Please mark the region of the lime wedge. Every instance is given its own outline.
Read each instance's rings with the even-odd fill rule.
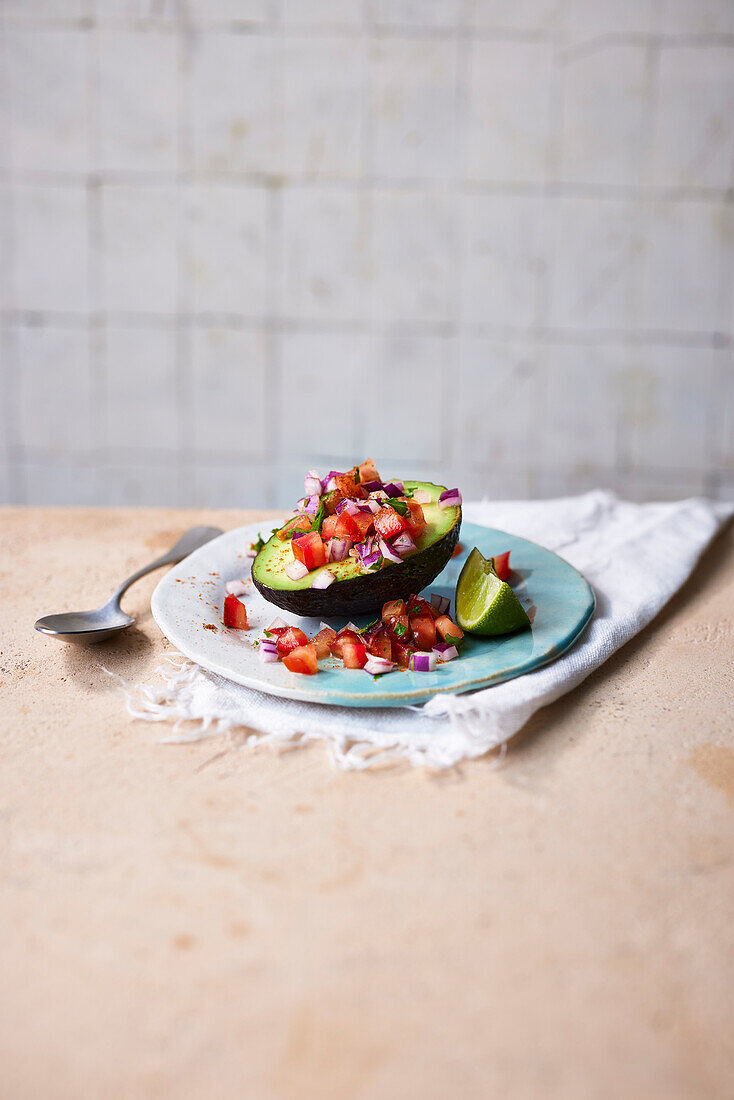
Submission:
[[[505,635],[527,627],[531,624],[527,613],[507,582],[500,581],[494,570],[492,559],[486,559],[475,546],[469,555],[462,569],[456,588],[456,614],[458,624],[465,632],[487,636]]]

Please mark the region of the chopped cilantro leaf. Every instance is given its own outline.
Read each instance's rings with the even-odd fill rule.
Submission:
[[[320,501],[312,523],[311,530],[321,532],[322,525],[325,514],[325,506],[322,500]]]
[[[388,498],[382,502],[383,504],[391,506],[399,514],[407,517],[409,510],[406,502],[395,498]]]
[[[454,636],[447,633],[445,636],[445,641],[450,644],[456,645],[462,640],[458,636]]]
[[[354,481],[356,485],[360,484],[360,476],[359,467],[355,467]]]
[[[407,632],[407,627],[401,623],[397,623],[394,628],[394,633],[400,638],[404,637]]]

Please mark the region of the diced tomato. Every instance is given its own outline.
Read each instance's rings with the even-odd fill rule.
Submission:
[[[368,458],[359,467],[360,483],[376,481],[382,481],[373,460]]]
[[[406,518],[407,527],[410,534],[413,539],[417,539],[426,527],[426,520],[421,505],[412,499],[407,499],[406,503],[409,510],[409,514]]]
[[[452,558],[455,558],[460,555],[463,551],[463,545],[459,542],[458,542],[452,554]]]
[[[386,627],[380,626],[371,636],[367,644],[367,648],[370,654],[390,660],[392,657],[392,652],[391,639]]]
[[[346,629],[339,632],[331,644],[331,653],[339,658],[343,658],[343,645],[350,644],[360,643],[361,639],[359,635],[353,631]]]
[[[290,672],[307,675],[312,675],[318,672],[317,654],[315,646],[309,643],[298,647],[287,653],[283,658],[283,662],[285,666]]]
[[[323,503],[326,515],[328,516],[332,515],[336,512],[336,508],[340,500],[343,499],[343,494],[336,490],[332,490],[322,495],[319,502]]]
[[[414,641],[417,648],[424,651],[430,651],[436,643],[436,623],[430,614],[420,614],[410,617],[410,625]]]
[[[277,537],[282,541],[284,541],[291,537],[291,533],[305,532],[310,530],[313,522],[310,516],[295,516],[286,523],[277,533]]]
[[[508,551],[494,556],[493,561],[496,574],[501,581],[505,581],[509,578],[510,570],[509,560],[511,551]]]
[[[407,610],[404,600],[392,600],[383,604],[381,617],[383,622],[388,622],[392,619],[399,616],[405,615]]]
[[[245,630],[249,629],[246,606],[234,595],[230,594],[225,597],[224,604],[223,620],[225,627]]]
[[[373,528],[373,522],[374,518],[372,512],[361,512],[351,517],[359,529],[359,537],[356,541],[360,542],[364,540]]]
[[[387,625],[391,636],[398,640],[406,643],[410,641],[410,630],[409,619],[407,615],[397,616],[393,617]]]
[[[389,601],[383,605],[382,614],[383,621],[392,635],[399,640],[402,639],[409,640],[409,621],[405,602],[401,600],[394,601]]]
[[[267,632],[271,635],[277,637],[284,633],[286,630],[291,629],[287,626],[275,626],[274,624],[266,628]]]
[[[336,484],[336,489],[341,493],[342,497],[351,498],[361,498],[363,495],[361,490],[356,483],[352,472],[343,474],[337,474],[334,479]]]
[[[344,668],[355,669],[359,669],[363,668],[367,660],[367,646],[361,641],[354,641],[342,640],[341,649]]]
[[[416,614],[428,615],[432,615],[432,605],[427,601],[421,597],[414,595],[408,598],[407,609],[409,618]]]
[[[415,649],[411,645],[400,642],[394,638],[391,640],[392,660],[401,667],[406,668],[409,666],[410,658]]]
[[[362,541],[361,536],[361,527],[356,521],[357,517],[351,515],[345,510],[338,516],[334,531],[335,536],[344,538],[354,542]]]
[[[323,541],[320,534],[316,531],[310,532],[293,538],[292,543],[294,558],[304,564],[309,571],[320,567],[326,564],[326,555]]]
[[[390,505],[382,508],[374,515],[374,525],[376,530],[384,539],[389,540],[403,532],[407,526],[405,521]]]
[[[309,642],[307,635],[300,629],[296,627],[288,627],[277,639],[277,647],[279,654],[284,655],[300,647],[305,647]]]
[[[321,659],[328,657],[331,651],[330,647],[336,637],[336,633],[331,627],[324,627],[316,634],[312,640],[312,644],[315,646],[318,658]]]
[[[362,480],[359,471],[359,467],[355,465],[349,472],[349,475],[355,483],[355,488],[354,499],[365,499],[368,495],[361,482]]]
[[[330,540],[335,534],[335,528],[339,518],[335,515],[328,515],[323,519],[321,534],[324,541]]]
[[[437,618],[435,624],[437,632],[443,641],[449,641],[463,638],[463,631],[446,615],[442,615]]]

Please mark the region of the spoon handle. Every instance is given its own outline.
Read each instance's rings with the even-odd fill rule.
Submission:
[[[134,582],[151,572],[165,565],[173,564],[181,560],[197,549],[223,533],[221,529],[216,527],[200,526],[189,529],[166,553],[138,570],[121,583],[108,602],[118,604],[122,596]]]

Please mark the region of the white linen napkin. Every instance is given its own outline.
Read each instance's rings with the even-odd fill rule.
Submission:
[[[338,766],[364,769],[391,758],[403,758],[412,764],[445,768],[504,744],[540,708],[576,686],[652,619],[689,576],[704,549],[734,511],[734,506],[696,498],[673,503],[632,504],[602,490],[580,496],[549,501],[484,502],[464,504],[464,519],[524,536],[558,553],[582,572],[596,592],[598,608],[582,638],[561,659],[530,674],[463,695],[438,694],[422,706],[366,709],[326,706],[273,697],[236,684],[202,669],[178,654],[155,671],[163,682],[133,686],[119,682],[130,713],[141,720],[175,722],[173,733],[163,740],[193,740],[245,726],[245,743],[328,741]],[[195,726],[184,731],[185,722],[195,722]]]

